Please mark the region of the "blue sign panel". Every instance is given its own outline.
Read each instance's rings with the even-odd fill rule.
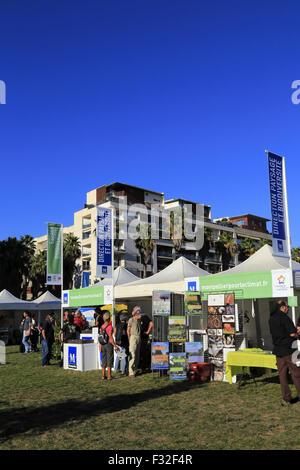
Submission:
[[[283,176],[283,157],[281,157],[272,153],[268,153],[269,176],[270,192],[271,203],[272,225],[273,253],[278,256],[284,256],[289,257],[286,235],[286,220],[285,207],[284,188],[285,182]]]
[[[68,351],[68,367],[76,369],[77,367],[77,347],[71,346],[69,346]]]
[[[112,259],[113,255],[112,250],[113,239],[112,226],[112,208],[104,208],[98,207],[97,210],[97,265],[96,276],[103,278],[112,278]]]

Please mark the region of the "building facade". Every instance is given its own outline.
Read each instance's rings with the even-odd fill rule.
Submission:
[[[157,230],[155,246],[150,259],[146,267],[147,277],[162,270],[180,256],[184,256],[200,267],[212,273],[222,270],[222,263],[221,256],[213,245],[209,249],[203,258],[203,252],[197,246],[191,237],[187,237],[185,232],[178,237],[172,237],[172,225],[170,217],[171,212],[179,214],[188,209],[192,229],[195,230],[195,223],[199,206],[201,210],[202,222],[205,228],[209,230],[213,240],[217,241],[222,232],[227,232],[237,244],[243,238],[251,238],[255,243],[262,239],[271,240],[271,236],[268,232],[266,226],[267,219],[251,215],[211,220],[211,206],[181,199],[173,199],[165,200],[164,194],[117,182],[109,185],[104,185],[87,193],[85,206],[80,210],[74,213],[74,225],[63,228],[64,236],[71,234],[78,238],[81,246],[81,256],[77,263],[81,271],[89,272],[90,285],[100,279],[96,277],[97,213],[97,206],[113,207],[115,212],[115,228],[114,267],[122,266],[141,278],[144,272],[141,255],[134,239],[130,236],[132,228],[142,221],[149,223],[155,221]],[[37,251],[47,249],[47,235],[35,239]],[[236,254],[230,261],[230,267],[234,266],[239,262]],[[250,221],[256,221],[255,225]]]

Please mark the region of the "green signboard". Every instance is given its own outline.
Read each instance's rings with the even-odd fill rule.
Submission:
[[[222,274],[207,276],[203,276],[199,278],[200,290],[203,300],[207,300],[207,294],[228,293],[234,293],[236,299],[270,298],[277,297],[286,297],[290,295],[290,289],[289,272],[285,269],[280,270],[261,271],[233,274]]]
[[[62,224],[48,223],[47,228],[47,273],[46,284],[61,285],[62,281]]]
[[[108,304],[112,304],[112,286],[97,286],[93,287],[63,291],[63,307],[77,307],[94,306]]]

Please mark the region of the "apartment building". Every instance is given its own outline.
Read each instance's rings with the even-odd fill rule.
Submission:
[[[258,230],[259,224],[240,224],[233,218],[211,220],[211,207],[183,199],[173,199],[165,200],[164,193],[145,189],[121,183],[117,182],[99,187],[87,193],[86,202],[81,210],[74,213],[74,225],[63,228],[64,236],[71,234],[77,237],[81,245],[81,258],[77,260],[81,270],[89,272],[90,284],[98,280],[96,276],[96,232],[97,206],[114,207],[115,211],[115,238],[114,261],[115,267],[122,266],[141,278],[144,269],[141,261],[141,257],[134,240],[130,235],[130,225],[136,226],[136,219],[142,219],[153,223],[152,214],[159,214],[156,220],[158,233],[154,250],[151,259],[147,267],[147,276],[162,270],[180,256],[184,256],[197,265],[213,273],[218,272],[221,268],[221,258],[214,248],[210,249],[209,255],[204,259],[204,267],[201,253],[192,240],[188,239],[183,235],[181,242],[176,248],[168,230],[165,230],[163,213],[169,217],[170,211],[189,208],[192,222],[195,222],[199,206],[201,205],[203,225],[210,229],[216,241],[222,231],[230,232],[236,241],[244,237],[250,237],[257,241],[262,238],[271,240],[271,235],[267,232],[266,225],[267,220],[254,216],[259,221],[264,221],[263,230]],[[46,235],[35,239],[37,250],[45,250],[47,245]],[[231,261],[230,266],[235,266],[238,262],[237,254]],[[144,216],[142,208],[148,212]]]

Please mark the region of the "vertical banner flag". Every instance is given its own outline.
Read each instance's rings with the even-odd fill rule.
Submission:
[[[82,288],[89,287],[89,279],[90,275],[89,272],[83,271],[82,276]]]
[[[112,222],[113,212],[113,208],[109,208],[97,207],[97,258],[96,277],[107,278],[113,278],[113,268],[112,264],[113,260],[113,232],[112,234],[113,227]]]
[[[268,152],[269,179],[271,204],[272,224],[272,237],[273,253],[275,256],[290,257],[288,235],[289,233],[287,223],[288,223],[287,214],[287,203],[285,199],[286,189],[286,184],[284,170],[284,158],[272,153]]]
[[[62,283],[62,225],[53,223],[47,223],[47,270],[46,283],[53,285],[61,285]]]

